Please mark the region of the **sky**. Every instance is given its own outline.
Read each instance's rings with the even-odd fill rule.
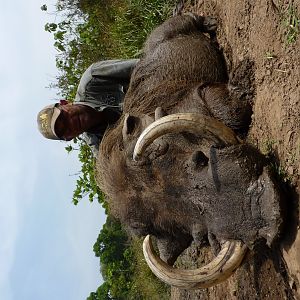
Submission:
[[[93,246],[105,220],[104,211],[98,203],[91,203],[85,198],[76,207],[72,203],[72,194],[80,167],[76,153],[68,155],[64,148],[65,142],[46,140],[37,132],[36,115],[41,108],[59,99],[56,91],[46,87],[55,80],[57,73],[55,65],[55,51],[51,34],[44,31],[45,23],[55,21],[54,16],[39,9],[45,3],[48,7],[48,11],[53,11],[56,0],[16,0],[12,1],[0,0],[0,91],[1,95],[0,126],[2,133],[0,144],[1,175],[0,186],[0,299],[7,300],[61,300],[85,300],[101,283],[99,259],[94,256]]]

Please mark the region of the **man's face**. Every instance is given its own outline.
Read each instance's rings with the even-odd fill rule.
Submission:
[[[85,131],[83,121],[89,117],[86,114],[85,109],[80,105],[74,105],[70,103],[63,105],[59,105],[58,107],[61,111],[61,112],[55,123],[55,131],[58,136],[62,139],[68,141],[76,137],[81,134]]]

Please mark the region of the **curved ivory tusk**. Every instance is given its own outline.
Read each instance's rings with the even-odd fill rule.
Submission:
[[[168,133],[176,133],[184,131],[198,134],[217,142],[217,144],[228,145],[238,144],[240,142],[238,138],[232,130],[221,122],[213,118],[195,113],[178,113],[163,117],[152,123],[142,132],[135,146],[133,155],[133,159],[136,160],[140,157],[148,146],[157,138]]]
[[[173,268],[159,258],[154,252],[149,234],[145,239],[143,245],[143,250],[145,259],[152,272],[161,280],[168,284],[179,288],[188,289],[206,288],[217,284],[227,279],[238,267],[241,263],[244,256],[248,248],[240,241],[226,241],[223,246],[217,257],[208,264],[200,268],[193,270],[181,270]]]

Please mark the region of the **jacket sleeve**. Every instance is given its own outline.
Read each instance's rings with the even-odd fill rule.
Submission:
[[[90,148],[92,152],[94,158],[97,158],[99,151],[99,145],[101,141],[102,137],[102,135],[93,134],[85,132],[81,135],[81,138]]]
[[[124,80],[130,80],[130,77],[133,69],[136,65],[139,60],[140,59],[128,59],[126,60],[109,60],[97,62],[92,65],[91,74],[93,76],[105,78],[109,79]]]

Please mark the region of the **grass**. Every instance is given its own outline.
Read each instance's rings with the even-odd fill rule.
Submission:
[[[272,52],[270,51],[266,51],[268,52],[265,52],[265,57],[270,60],[276,58],[276,55]]]
[[[152,272],[146,263],[143,255],[142,246],[142,239],[134,238],[132,241],[131,246],[135,259],[136,259],[135,272],[133,279],[133,283],[131,292],[129,300],[142,300],[147,299],[156,300],[166,300],[170,299],[170,287],[159,280]]]
[[[127,0],[125,5],[120,8],[115,16],[115,21],[111,24],[109,29],[111,38],[113,42],[113,51],[118,54],[118,56],[130,58],[139,56],[141,50],[144,42],[149,33],[159,24],[161,24],[167,17],[171,15],[172,9],[174,5],[174,0],[168,0],[164,1],[160,0],[152,0],[151,2],[146,0]]]
[[[284,15],[284,25],[286,28],[286,41],[288,45],[294,43],[299,35],[300,19],[294,6],[290,4],[285,14]]]
[[[291,180],[290,176],[286,173],[285,169],[279,161],[276,154],[275,147],[277,143],[277,141],[273,140],[266,140],[262,145],[261,150],[262,154],[266,156],[270,161],[269,165],[271,170],[277,178],[278,180],[283,182],[287,182],[291,181]]]
[[[267,157],[269,157],[274,154],[274,146],[275,146],[277,142],[275,140],[267,139],[269,140],[265,140],[262,144],[261,149],[262,154],[266,156]]]

